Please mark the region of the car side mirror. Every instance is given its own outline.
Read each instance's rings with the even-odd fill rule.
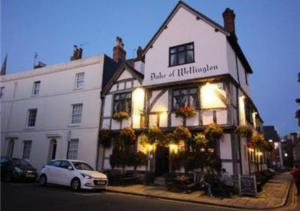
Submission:
[[[73,170],[73,167],[72,166],[68,166],[68,170]]]

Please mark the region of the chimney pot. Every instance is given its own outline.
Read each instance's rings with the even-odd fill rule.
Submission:
[[[233,10],[229,8],[226,8],[224,12],[223,11],[224,27],[231,35],[235,36],[235,14]]]

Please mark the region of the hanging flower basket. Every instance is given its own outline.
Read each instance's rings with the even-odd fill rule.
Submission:
[[[215,124],[211,124],[205,127],[207,128],[204,129],[204,133],[207,139],[211,141],[217,141],[223,136],[224,132],[223,130],[219,125]]]
[[[128,119],[129,117],[129,116],[128,112],[122,111],[121,112],[117,112],[113,114],[113,119],[117,121],[122,121],[124,119]]]
[[[254,133],[251,138],[251,140],[255,148],[260,149],[258,150],[263,150],[264,148],[264,144],[265,140],[263,135],[258,133]]]
[[[194,139],[197,145],[204,146],[206,146],[208,144],[209,140],[207,140],[207,139],[203,133],[197,133],[194,137]]]
[[[179,140],[185,140],[189,138],[191,138],[191,133],[189,129],[183,126],[177,126],[175,130],[173,132],[174,136]]]
[[[177,108],[175,113],[176,115],[176,117],[189,118],[191,118],[195,116],[196,112],[195,108],[191,106],[187,106],[185,107],[181,107]]]
[[[235,131],[235,133],[242,136],[243,137],[247,137],[245,138],[250,139],[252,137],[253,131],[251,128],[245,125],[240,125],[242,126],[238,126]]]
[[[105,148],[109,148],[111,146],[111,142],[112,134],[110,130],[106,129],[101,129],[99,132],[99,140],[101,145]]]
[[[121,140],[123,140],[126,146],[127,145],[134,144],[135,140],[136,142],[136,137],[134,129],[130,127],[125,127],[127,128],[123,128],[120,132],[120,136]]]
[[[164,135],[160,128],[155,126],[151,128],[150,128],[147,135],[148,137],[149,143],[152,144],[156,142],[160,142],[164,139]]]

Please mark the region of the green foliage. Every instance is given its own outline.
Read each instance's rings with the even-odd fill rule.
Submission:
[[[236,133],[237,134],[247,138],[248,139],[250,139],[252,137],[253,131],[251,128],[245,125],[240,125],[242,126],[238,126],[235,131]]]
[[[204,133],[206,137],[209,141],[213,141],[215,142],[219,140],[223,135],[224,134],[223,130],[219,125],[215,124],[211,124],[207,126],[206,126],[204,130]]]
[[[105,148],[109,148],[111,146],[111,142],[112,136],[111,130],[105,129],[101,129],[99,132],[99,140],[101,145]]]

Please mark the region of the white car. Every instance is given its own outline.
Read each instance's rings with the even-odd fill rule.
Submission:
[[[77,191],[81,189],[106,189],[108,182],[107,176],[104,174],[94,170],[90,165],[85,162],[76,160],[64,160],[60,159],[58,160],[52,160],[42,168],[41,173],[39,179],[40,184],[44,186],[48,183],[62,185],[66,186],[70,186],[72,190]]]

